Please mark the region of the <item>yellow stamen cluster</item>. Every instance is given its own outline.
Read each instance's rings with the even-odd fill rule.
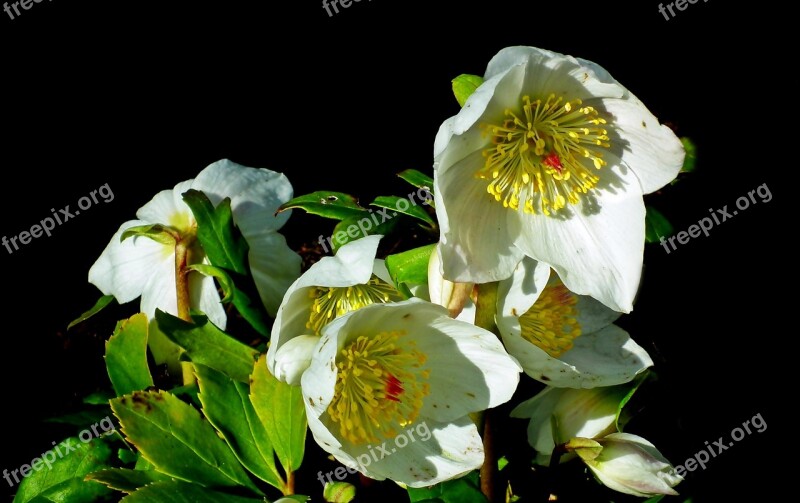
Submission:
[[[314,299],[310,316],[306,326],[315,334],[320,335],[323,327],[336,318],[347,313],[375,303],[384,303],[398,297],[397,291],[390,285],[374,275],[367,283],[346,287],[318,287],[310,290],[310,296]]]
[[[508,109],[504,111],[506,118],[501,125],[483,124],[484,134],[490,135],[493,146],[484,150],[485,164],[475,175],[480,178],[490,180],[486,190],[503,206],[517,210],[522,202],[525,213],[541,213],[548,215],[565,207],[566,203],[577,204],[580,194],[585,194],[598,183],[599,177],[590,170],[591,166],[598,170],[607,164],[598,148],[610,147],[606,120],[602,118],[594,107],[584,106],[579,98],[568,102],[552,94],[545,100],[531,100],[529,96],[523,96],[522,115]]]
[[[519,318],[522,337],[543,350],[553,357],[558,357],[573,347],[574,340],[581,335],[581,329],[577,319],[577,297],[562,284],[550,284],[545,288],[533,306]]]
[[[339,425],[341,436],[354,444],[377,443],[379,439],[394,438],[398,433],[395,426],[404,427],[416,420],[423,403],[423,398],[429,394],[429,385],[424,381],[428,379],[430,371],[422,369],[427,357],[416,350],[413,341],[403,340],[406,333],[399,331],[380,333],[371,337],[360,336],[341,350],[336,360],[338,370],[333,398],[327,410],[331,420]]]

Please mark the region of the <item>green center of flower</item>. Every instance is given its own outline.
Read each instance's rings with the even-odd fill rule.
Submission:
[[[327,410],[332,421],[339,424],[341,436],[354,444],[375,443],[381,438],[394,438],[398,433],[394,426],[404,427],[416,420],[423,403],[423,398],[429,394],[429,386],[426,382],[430,371],[421,369],[426,360],[426,356],[416,350],[414,343],[403,339],[406,332],[394,331],[380,333],[371,337],[360,336],[341,350],[336,360],[337,374],[334,396]]]
[[[530,309],[519,318],[522,337],[543,350],[553,357],[558,357],[573,347],[574,340],[581,335],[581,329],[577,319],[577,298],[561,283],[546,286],[538,299]]]
[[[310,317],[305,326],[319,336],[323,327],[336,318],[347,313],[375,303],[385,303],[396,297],[398,293],[393,287],[374,275],[367,283],[345,287],[318,287],[311,289],[310,294],[313,301]]]
[[[566,203],[577,204],[580,194],[585,194],[597,184],[599,177],[592,172],[591,167],[598,170],[606,164],[598,147],[609,148],[607,123],[593,107],[584,107],[579,99],[567,101],[552,94],[545,100],[538,99],[533,102],[527,95],[523,99],[522,114],[508,109],[504,113],[506,118],[501,125],[483,124],[484,134],[490,135],[493,146],[484,150],[485,163],[475,176],[490,181],[486,190],[503,206],[517,210],[522,201],[525,213],[542,213],[546,215],[565,207]]]

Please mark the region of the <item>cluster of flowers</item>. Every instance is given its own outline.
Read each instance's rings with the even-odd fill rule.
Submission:
[[[197,226],[181,195],[190,188],[204,192],[214,205],[230,196],[233,219],[249,245],[249,265],[266,309],[275,319],[267,355],[268,368],[279,380],[302,387],[310,431],[320,447],[348,466],[358,466],[359,455],[423,421],[433,433],[429,441],[411,443],[400,452],[361,468],[370,478],[395,480],[413,487],[428,486],[472,471],[484,463],[482,439],[470,415],[509,402],[523,372],[548,386],[541,393],[516,407],[511,416],[530,418],[529,441],[544,465],[557,447],[577,456],[610,488],[633,495],[673,494],[680,477],[651,443],[635,435],[617,431],[619,396],[631,381],[653,364],[648,353],[613,321],[632,309],[642,267],[645,226],[644,196],[675,179],[685,158],[681,141],[632,94],[595,63],[531,47],[507,47],[491,60],[483,80],[458,114],[443,123],[434,144],[434,196],[441,237],[429,265],[428,284],[413,286],[414,298],[404,300],[376,252],[382,236],[368,236],[345,245],[300,275],[300,259],[278,232],[288,217],[288,211],[275,216],[276,208],[292,198],[292,187],[284,175],[220,160],[194,178],[160,194],[120,228],[89,273],[90,282],[123,303],[141,296],[141,310],[152,319],[156,308],[177,314],[175,244],[143,238],[120,239],[127,229],[159,223],[189,245],[189,262],[200,264],[207,259],[193,236]],[[213,277],[190,274],[191,304],[223,330],[227,321]],[[476,324],[475,291],[488,282],[496,285],[494,322],[501,337]],[[169,355],[155,354],[163,362]]]

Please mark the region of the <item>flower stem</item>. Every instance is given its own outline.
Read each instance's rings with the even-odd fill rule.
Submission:
[[[500,503],[505,502],[502,487],[498,480],[498,473],[497,454],[494,441],[494,411],[490,409],[483,412],[479,417],[478,425],[483,434],[484,454],[484,462],[480,470],[480,480],[481,490],[490,503]],[[477,296],[475,325],[490,331],[496,335],[498,335],[495,319],[498,294],[498,282],[477,285]]]
[[[190,315],[190,295],[188,271],[189,259],[189,247],[194,239],[188,238],[184,238],[176,241],[175,252],[175,273],[178,317],[183,320],[192,323],[193,321]],[[181,366],[184,386],[195,383],[194,369],[191,362],[181,362]]]

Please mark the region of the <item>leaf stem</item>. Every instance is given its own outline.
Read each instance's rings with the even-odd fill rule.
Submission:
[[[190,298],[189,277],[189,263],[190,247],[195,237],[186,236],[176,240],[175,251],[175,273],[177,304],[178,317],[183,320],[192,323],[193,321],[190,315],[190,308],[191,302]],[[181,362],[181,366],[184,385],[189,385],[195,382],[194,370],[192,364],[188,362]]]

